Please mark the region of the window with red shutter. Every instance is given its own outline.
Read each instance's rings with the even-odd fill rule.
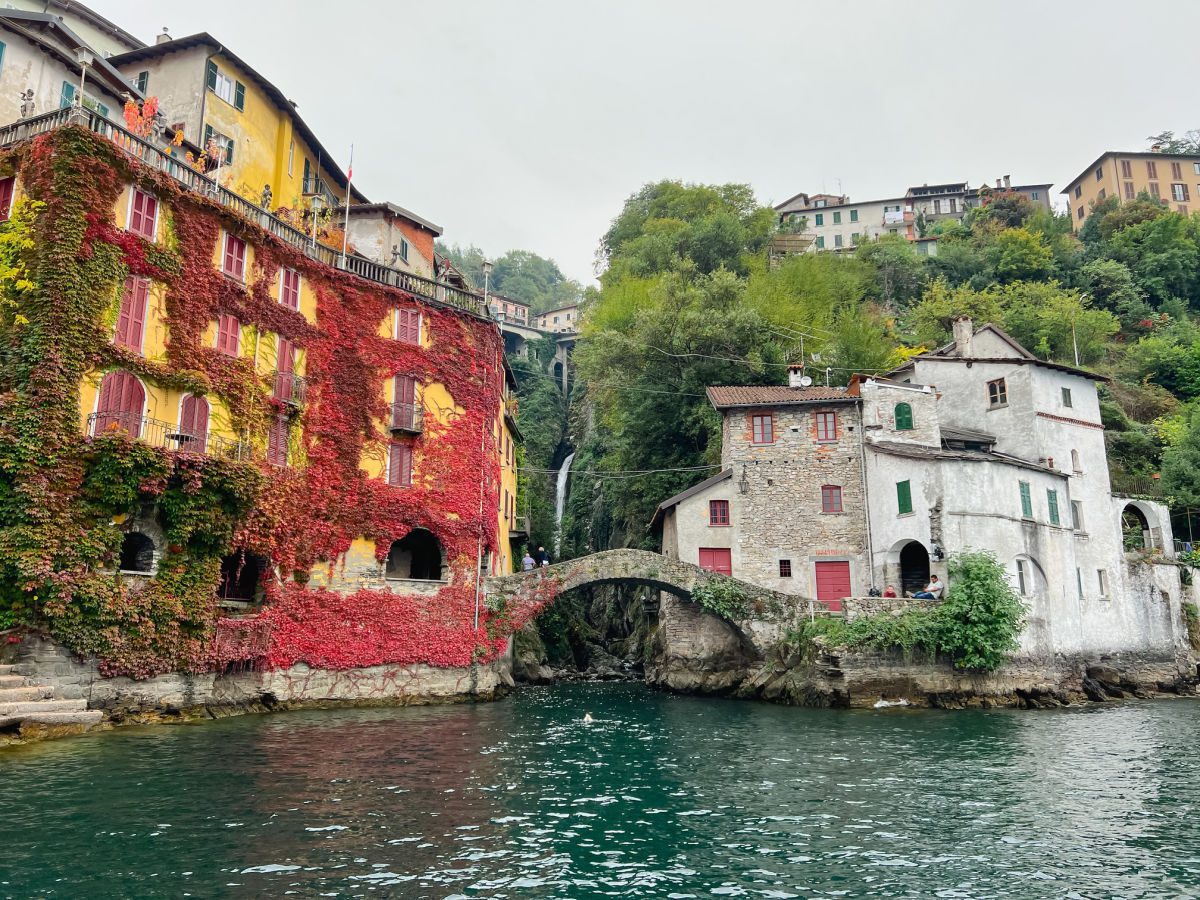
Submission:
[[[711,526],[726,526],[730,524],[729,515],[729,501],[725,500],[711,500],[709,504],[709,517]]]
[[[96,435],[114,431],[123,431],[136,439],[140,434],[145,405],[145,391],[138,379],[128,372],[121,370],[106,373],[101,383],[93,432]]]
[[[1125,178],[1132,178],[1132,165],[1130,160],[1122,160],[1120,161],[1122,176]]]
[[[415,377],[408,375],[397,375],[394,379],[393,389],[392,427],[413,430],[416,424],[417,416],[415,389]]]
[[[397,442],[390,445],[389,449],[387,479],[388,484],[395,486],[410,486],[412,482],[412,448],[410,444]]]
[[[144,278],[132,276],[126,280],[119,308],[114,336],[114,344],[134,351],[139,354],[143,352],[146,311],[148,303],[149,281]]]
[[[296,270],[282,268],[280,299],[284,306],[294,310],[300,310],[300,275]]]
[[[397,309],[396,313],[394,338],[398,341],[416,345],[420,345],[420,333],[421,317],[419,311],[408,309]]]
[[[151,195],[138,189],[133,189],[132,194],[128,230],[152,242],[156,237],[157,199]]]
[[[205,397],[188,394],[184,397],[181,403],[178,442],[180,451],[204,453],[206,449],[209,417],[209,403]]]
[[[1172,173],[1172,177],[1177,179],[1182,178],[1182,174],[1181,165],[1179,162],[1172,162],[1171,165]]]
[[[837,416],[836,412],[821,412],[816,414],[816,438],[818,442],[833,442],[838,439]]]
[[[221,313],[218,318],[217,341],[217,351],[232,356],[239,356],[240,332],[240,321],[234,315]]]
[[[15,177],[11,176],[6,178],[0,179],[0,221],[6,221],[10,218],[14,194],[15,186]]]
[[[699,567],[725,575],[732,575],[731,558],[731,550],[727,548],[699,548],[698,552],[699,558]]]
[[[1149,178],[1157,178],[1156,161],[1147,161],[1147,173]]]
[[[822,509],[822,513],[839,513],[843,512],[842,499],[842,487],[835,485],[823,485],[821,489]]]
[[[222,271],[226,274],[240,281],[244,281],[245,271],[246,243],[240,239],[226,232]]]
[[[768,444],[773,443],[774,439],[773,420],[773,414],[768,414],[764,415],[756,415],[752,416],[752,442],[755,444]]]
[[[279,415],[275,419],[268,434],[267,458],[269,463],[278,466],[287,466],[289,431],[289,424],[286,415]]]

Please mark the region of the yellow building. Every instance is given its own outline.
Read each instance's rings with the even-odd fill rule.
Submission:
[[[297,112],[297,107],[278,88],[212,36],[202,33],[176,39],[162,34],[156,44],[111,57],[109,62],[147,95],[157,97],[168,125],[202,148],[213,142],[221,151],[215,176],[228,189],[273,209],[305,210],[314,195],[328,208],[345,202],[348,177]],[[367,203],[367,199],[357,190],[352,190],[352,202]],[[348,158],[349,146],[336,150]]]
[[[1186,214],[1200,201],[1200,155],[1171,154],[1156,152],[1132,152],[1106,151],[1069,183],[1062,193],[1067,196],[1073,228],[1079,230],[1095,204],[1113,195],[1123,201],[1131,200],[1143,193],[1166,202],[1174,209]]]

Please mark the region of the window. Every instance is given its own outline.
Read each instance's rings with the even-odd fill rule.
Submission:
[[[769,444],[774,442],[773,421],[773,414],[768,413],[764,415],[756,415],[752,416],[752,443],[757,444]]]
[[[1050,524],[1055,525],[1059,525],[1060,521],[1057,490],[1052,489],[1048,489],[1047,493],[1048,511]]]
[[[1181,164],[1174,160],[1171,164],[1172,177],[1177,179],[1182,178]]]
[[[222,99],[234,106],[239,110],[244,110],[245,104],[245,86],[241,83],[220,72],[216,63],[210,59],[207,64],[207,87],[212,90]]]
[[[987,382],[989,407],[997,407],[1007,405],[1007,392],[1005,379],[1002,378]]]
[[[136,439],[140,434],[145,407],[145,391],[139,380],[128,371],[115,370],[107,373],[101,381],[92,435],[115,431],[123,431]]]
[[[859,221],[859,211],[855,209],[850,211],[850,222],[854,223]]]
[[[15,186],[15,176],[11,176],[6,178],[0,179],[0,221],[7,221],[11,214],[11,210]]]
[[[1105,199],[1106,195],[1106,190],[1103,188],[1101,188],[1096,198],[1101,201]]]
[[[128,230],[150,241],[155,241],[158,206],[157,198],[136,188],[131,191],[131,199],[128,223]]]
[[[822,513],[843,513],[842,494],[842,487],[835,485],[822,485],[821,490]]]
[[[1157,178],[1156,161],[1146,161],[1148,179],[1153,179]]]
[[[298,311],[300,306],[300,289],[301,275],[296,271],[285,267],[281,272],[280,302],[286,307]]]
[[[1067,408],[1072,408],[1073,405],[1071,389],[1062,386],[1061,393],[1062,405]]]
[[[860,238],[860,232],[853,232],[851,235],[851,244],[854,245],[858,243]]]
[[[143,71],[138,73],[136,80],[136,85],[139,92],[145,95],[148,89],[149,73],[148,71]]]
[[[842,219],[842,215],[840,211],[838,211],[833,213],[833,217],[832,220],[833,224],[841,224]]]
[[[709,522],[710,526],[726,526],[730,524],[729,515],[729,500],[711,500],[709,503]]]
[[[913,512],[911,492],[911,483],[908,479],[897,483],[896,487],[897,491],[898,511],[900,515],[908,514]]]
[[[1108,582],[1106,570],[1102,569],[1097,570],[1099,592],[1100,598],[1106,598],[1108,594]]]
[[[942,210],[941,209],[941,199],[933,199],[933,210],[934,214],[940,214]]]
[[[1028,576],[1025,561],[1021,559],[1017,559],[1016,564],[1019,593],[1023,596],[1027,596],[1029,592]]]
[[[949,204],[949,212],[953,213],[957,212],[957,198],[950,198],[948,202]]]
[[[393,383],[392,427],[410,431],[418,430],[419,418],[416,396],[416,379],[411,375],[395,375]]]
[[[1077,596],[1081,602],[1084,598],[1084,594],[1082,574],[1081,569],[1077,567],[1076,569],[1077,587]]]
[[[132,276],[126,279],[118,313],[114,336],[114,345],[132,350],[140,355],[143,351],[144,328],[147,306],[149,286],[148,279]]]
[[[1160,190],[1158,182],[1150,182],[1148,186],[1151,196],[1156,199],[1159,199],[1161,196]]]
[[[1127,200],[1132,200],[1136,198],[1135,186],[1132,181],[1126,181],[1124,184],[1124,198]]]
[[[397,246],[398,254],[399,258],[405,262],[409,262],[409,254],[410,246],[407,240],[401,237],[399,244]]]
[[[1072,471],[1077,474],[1082,472],[1080,456],[1077,449],[1071,449],[1071,455]]]
[[[1076,198],[1080,198],[1082,193],[1082,189],[1081,185],[1077,185],[1074,190],[1074,195]]]
[[[781,559],[779,562],[779,577],[784,578],[792,578],[792,564],[790,559]]]
[[[410,444],[396,441],[389,446],[388,457],[387,484],[395,486],[412,486],[412,448]]]
[[[1194,170],[1194,174],[1200,175],[1200,162],[1193,163]]]
[[[699,548],[699,567],[725,575],[732,575],[731,558],[731,550],[727,548]]]
[[[188,394],[182,400],[180,409],[179,432],[178,441],[180,450],[201,453],[205,452],[207,439],[209,416],[209,403],[205,397]]]
[[[240,335],[240,322],[238,318],[230,314],[221,313],[218,318],[218,322],[216,342],[216,347],[219,352],[235,357],[239,355]]]
[[[823,236],[818,236],[816,239],[815,245],[817,249],[825,249],[825,240]]]
[[[838,431],[837,414],[834,412],[820,412],[815,414],[815,426],[816,440],[819,442],[835,442],[838,438]]]
[[[1094,172],[1096,181],[1102,180],[1103,176],[1103,167],[1097,167]]]
[[[839,248],[843,246],[843,236],[840,234],[835,234],[834,239],[834,244],[835,248]]]
[[[1020,481],[1019,484],[1022,517],[1026,519],[1033,519],[1033,514],[1030,484],[1024,481]]]
[[[277,415],[274,420],[268,433],[267,461],[272,465],[281,466],[286,466],[288,461],[289,423],[286,415]]]
[[[895,426],[896,430],[913,430],[914,426],[914,420],[912,408],[910,404],[906,402],[896,404],[894,413],[895,417]]]
[[[233,163],[235,142],[228,136],[214,131],[211,125],[206,125],[204,129],[204,141],[203,150],[210,158],[208,168],[211,169]]]
[[[244,241],[226,232],[222,266],[223,273],[240,281],[245,281],[246,245]]]
[[[1071,505],[1073,525],[1074,530],[1080,532],[1084,531],[1084,527],[1082,506],[1082,502],[1078,500],[1072,500]]]
[[[1172,193],[1172,199],[1176,202],[1185,202],[1190,200],[1188,186],[1184,183],[1172,183],[1171,187]]]
[[[63,81],[60,97],[60,108],[67,108],[76,104],[78,93],[77,85],[68,81]],[[91,96],[84,94],[82,101],[82,106],[95,112],[107,118],[109,114],[109,108]]]
[[[814,204],[815,207],[820,208],[827,206],[827,201],[823,199],[817,200]]]
[[[1120,162],[1121,174],[1124,179],[1132,178],[1132,165],[1130,160],[1121,160]]]
[[[814,216],[814,222],[815,226],[823,226],[824,222],[824,213],[815,213]]]
[[[394,333],[394,339],[401,342],[420,346],[421,338],[421,315],[419,311],[414,309],[397,308],[395,316]]]
[[[1032,191],[1030,195],[1032,201],[1040,201],[1040,191]]]

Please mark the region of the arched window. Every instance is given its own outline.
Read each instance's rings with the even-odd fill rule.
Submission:
[[[906,402],[896,403],[894,411],[896,430],[914,430],[914,423],[913,411],[910,404]]]
[[[154,558],[155,548],[152,540],[146,535],[140,532],[129,532],[124,535],[119,560],[119,567],[120,571],[144,574],[152,574],[154,567]]]
[[[184,397],[181,403],[179,427],[176,437],[179,450],[188,452],[205,453],[209,418],[209,403],[205,397],[188,394]]]
[[[393,543],[390,548],[386,564],[385,577],[396,579],[431,580],[441,580],[442,558],[441,546],[436,537],[429,531],[417,528],[413,530],[402,539]]]
[[[138,379],[127,371],[116,370],[106,373],[101,382],[97,408],[93,421],[92,435],[122,430],[135,438],[140,435],[145,404],[145,391]]]
[[[1071,459],[1072,471],[1076,473],[1082,472],[1080,455],[1077,449],[1071,449]]]

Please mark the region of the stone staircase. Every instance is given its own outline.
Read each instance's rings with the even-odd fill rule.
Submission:
[[[20,664],[2,664],[0,668],[0,744],[21,742],[82,733],[101,723],[104,714],[100,711],[87,709],[87,701],[81,697],[73,699],[60,697],[61,689],[42,683],[40,679],[23,674],[26,667]]]

